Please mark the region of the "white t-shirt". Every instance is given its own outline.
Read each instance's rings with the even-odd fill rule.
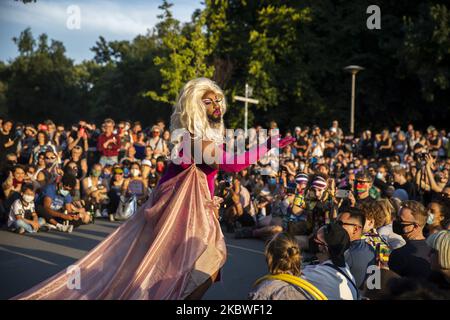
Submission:
[[[11,207],[8,219],[8,223],[7,224],[9,228],[13,224],[15,220],[16,221],[18,216],[22,218],[24,218],[26,213],[30,213],[30,214],[35,212],[34,202],[29,203],[25,205],[23,203],[21,200],[22,199],[18,199],[13,202],[13,203]]]
[[[331,267],[324,264],[332,264],[331,260],[328,260],[318,265],[307,265],[302,271],[301,277],[312,283],[315,286],[330,300],[356,300],[358,296],[357,291],[344,275]],[[355,280],[347,264],[345,268],[339,268],[344,272],[355,284]]]

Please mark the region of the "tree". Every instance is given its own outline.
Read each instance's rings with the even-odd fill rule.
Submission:
[[[188,81],[194,78],[201,77],[212,77],[215,69],[207,64],[207,58],[211,51],[208,45],[203,29],[205,22],[205,15],[200,12],[193,15],[193,19],[191,23],[181,27],[179,21],[174,19],[170,9],[173,4],[163,1],[163,4],[159,8],[164,12],[157,17],[161,20],[156,27],[156,36],[161,40],[162,54],[154,58],[155,65],[159,67],[162,79],[161,89],[159,93],[155,90],[148,91],[145,95],[156,101],[173,104],[182,86]]]

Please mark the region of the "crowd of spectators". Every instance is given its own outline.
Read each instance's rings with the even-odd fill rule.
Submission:
[[[404,128],[400,126],[377,133],[366,130],[359,135],[346,136],[336,120],[329,129],[310,127],[281,130],[282,135],[295,137],[294,143],[277,152],[273,149],[256,163],[238,173],[230,174],[219,173],[215,188],[217,195],[223,198],[220,210],[220,220],[224,230],[238,238],[255,238],[270,240],[265,250],[270,276],[259,282],[250,294],[251,299],[312,299],[320,297],[331,299],[442,297],[448,294],[450,286],[450,186],[448,182],[450,167],[450,140],[447,132],[430,126],[425,131],[417,130],[411,124]],[[95,218],[116,219],[119,208],[132,196],[139,205],[147,199],[163,174],[170,160],[171,134],[162,120],[147,128],[139,122],[105,120],[100,127],[82,120],[69,127],[48,120],[38,125],[17,123],[0,118],[0,223],[10,230],[21,234],[52,230],[69,232],[83,224],[95,223]],[[380,273],[379,283],[372,286],[370,282],[374,265]],[[296,286],[279,275],[296,278]],[[277,124],[272,121],[268,129],[277,129]],[[257,134],[264,131],[262,126],[255,126]]]

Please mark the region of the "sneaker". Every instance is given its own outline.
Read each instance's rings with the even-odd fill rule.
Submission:
[[[17,229],[16,230],[15,232],[19,234],[24,234],[25,233],[25,229],[22,227],[21,227]]]
[[[95,218],[101,218],[102,216],[100,209],[96,209],[95,212]]]
[[[45,224],[41,226],[40,227],[38,231],[41,232],[47,232],[51,229],[46,225]]]
[[[57,228],[56,226],[49,223],[45,223],[42,227],[41,225],[41,228],[44,227],[48,228],[48,230],[56,230]]]
[[[115,219],[113,214],[109,214],[109,219],[112,223],[113,221],[114,223]]]
[[[57,230],[61,232],[66,232],[71,233],[73,229],[73,225],[58,224],[57,226]]]
[[[101,214],[102,214],[102,217],[107,218],[108,218],[109,214],[108,215],[108,210],[106,209],[104,209]]]

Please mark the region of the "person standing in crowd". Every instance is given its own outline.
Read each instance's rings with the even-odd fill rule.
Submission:
[[[431,249],[426,242],[423,232],[428,216],[426,209],[421,203],[411,200],[403,202],[400,210],[396,219],[393,223],[393,231],[403,236],[407,243],[400,248],[393,250],[390,256],[389,263],[389,268],[401,276],[426,279],[430,274],[430,253]]]
[[[355,208],[351,208],[340,213],[337,219],[337,223],[345,229],[349,235],[350,245],[348,249],[345,253],[345,260],[350,269],[350,271],[354,277],[357,288],[361,289],[368,275],[368,268],[371,266],[376,264],[376,253],[373,247],[368,244],[362,237],[365,224],[366,221],[364,213],[359,209]]]
[[[381,135],[381,139],[379,143],[378,152],[379,157],[382,158],[386,158],[392,155],[392,139],[389,134],[389,129],[384,129]]]
[[[98,139],[98,143],[97,148],[101,155],[100,164],[103,166],[108,164],[111,165],[118,163],[118,158],[119,152],[121,145],[121,141],[119,136],[113,133],[115,124],[112,119],[106,119],[104,122],[104,133],[101,134]]]
[[[13,122],[10,120],[4,120],[0,129],[0,155],[2,158],[0,161],[3,162],[5,161],[5,155],[9,153],[16,153],[17,143],[18,140],[13,131]]]
[[[154,125],[151,131],[151,135],[152,135],[148,141],[148,145],[152,148],[153,153],[153,157],[156,158],[160,156],[164,156],[164,157],[168,155],[168,149],[166,144],[164,140],[161,136],[161,129],[158,125]]]
[[[402,166],[398,165],[393,168],[394,188],[397,189],[401,189],[405,190],[408,195],[408,199],[414,200],[415,198],[416,191],[413,183],[407,180],[406,175],[406,170]]]

